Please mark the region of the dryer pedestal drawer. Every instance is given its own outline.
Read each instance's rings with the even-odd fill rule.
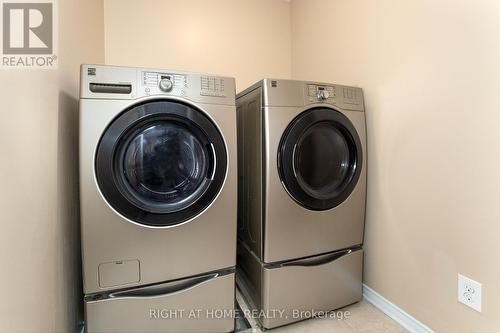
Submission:
[[[210,274],[144,287],[129,289],[112,293],[99,300],[89,300],[85,302],[86,325],[86,332],[90,333],[103,332],[197,332],[232,332],[234,328],[234,319],[232,313],[235,307],[234,271]]]
[[[312,311],[330,311],[351,304],[360,300],[362,296],[362,272],[363,250],[359,250],[341,253],[324,255],[286,263],[274,268],[263,267],[263,279],[262,302],[264,310],[280,309],[285,310],[285,316],[265,319],[261,322],[265,328],[271,328],[307,318],[313,315]]]
[[[245,270],[239,267],[237,281],[241,291],[249,300],[250,306],[261,310],[267,315],[258,318],[263,327],[268,329],[302,320],[318,314],[317,311],[331,311],[359,301],[362,297],[362,276],[363,250],[359,248],[333,252],[303,259],[274,264],[263,264],[243,246],[239,246],[240,256],[247,258]],[[260,274],[249,274],[253,271],[260,271]]]

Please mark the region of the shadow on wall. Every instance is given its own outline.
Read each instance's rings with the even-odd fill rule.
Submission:
[[[58,190],[58,225],[56,239],[60,252],[56,254],[55,261],[58,265],[55,281],[57,290],[56,301],[60,304],[55,308],[66,313],[55,313],[58,322],[61,327],[56,327],[56,332],[79,332],[83,319],[83,293],[81,273],[79,202],[79,187],[78,138],[79,126],[78,99],[63,91],[59,91],[57,148],[58,160],[57,164]]]

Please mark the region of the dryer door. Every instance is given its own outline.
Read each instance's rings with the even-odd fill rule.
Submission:
[[[202,213],[215,199],[222,188],[227,173],[227,153],[223,138],[214,123],[201,111],[192,106],[175,101],[159,100],[137,105],[125,111],[112,121],[101,138],[96,153],[95,166],[97,182],[103,195],[112,208],[118,213],[135,223],[156,227],[166,227],[183,223]]]
[[[303,112],[290,123],[281,139],[278,155],[278,170],[283,185],[290,196],[298,203],[307,209],[319,211],[331,209],[342,203],[352,192],[360,176],[362,163],[362,149],[360,139],[351,121],[341,113],[332,109],[324,108],[315,108]]]

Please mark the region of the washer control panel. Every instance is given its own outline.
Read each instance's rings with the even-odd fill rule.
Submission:
[[[308,84],[307,87],[307,95],[309,102],[332,102],[335,100],[337,92],[335,86]]]
[[[144,87],[144,91],[146,94],[167,93],[171,92],[172,94],[182,96],[186,94],[185,90],[187,87],[187,80],[185,75],[168,73],[143,71],[142,74],[142,84]]]
[[[165,69],[142,68],[96,65],[82,65],[81,70],[80,98],[101,99],[137,99],[145,97],[176,98],[190,102],[227,105],[235,105],[235,78],[215,75],[176,71]]]
[[[199,91],[199,95],[205,97],[227,97],[225,78],[214,76],[200,76],[195,79],[188,75],[168,73],[143,71],[142,74],[142,84],[144,87],[144,92],[149,95],[167,93],[178,96],[184,96],[191,95],[195,90]]]

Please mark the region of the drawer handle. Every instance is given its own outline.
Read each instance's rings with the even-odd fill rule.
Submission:
[[[329,254],[324,255],[318,257],[308,258],[290,262],[282,263],[279,267],[296,266],[301,266],[305,267],[312,266],[318,266],[330,263],[342,257],[350,254],[353,252],[352,249],[348,249]]]
[[[151,286],[136,288],[124,291],[110,293],[108,297],[111,299],[124,298],[151,298],[164,297],[173,294],[186,291],[213,279],[217,278],[220,275],[217,273],[196,277],[185,280],[169,282]]]

